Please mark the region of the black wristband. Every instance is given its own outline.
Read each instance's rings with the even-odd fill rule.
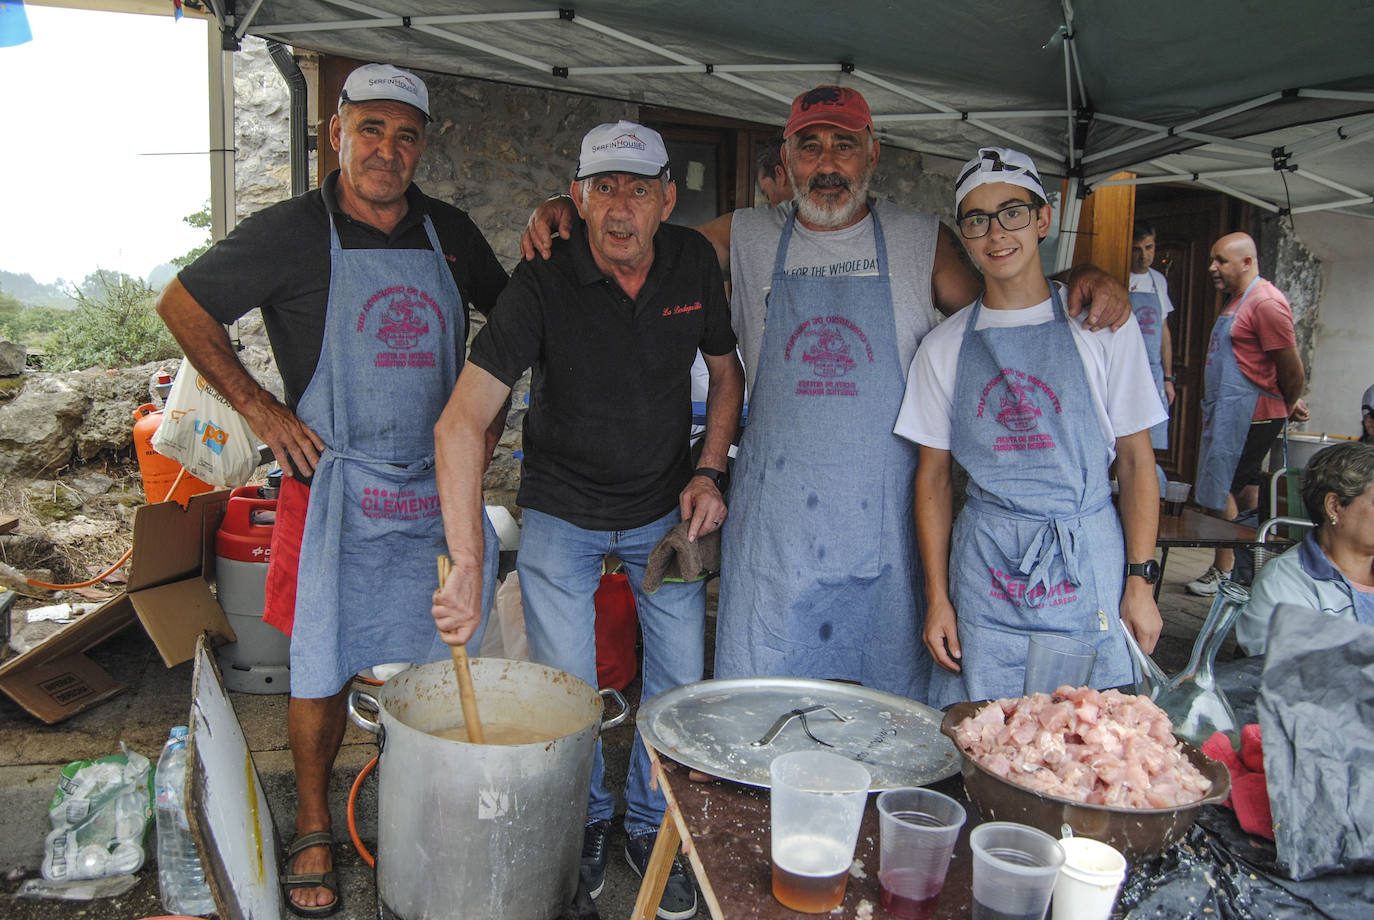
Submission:
[[[693,473],[693,477],[699,476],[703,476],[711,480],[720,492],[724,492],[728,485],[729,478],[727,472],[709,467],[697,467]]]

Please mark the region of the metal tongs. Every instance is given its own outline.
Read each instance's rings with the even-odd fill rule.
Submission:
[[[806,718],[807,714],[820,711],[827,712],[841,722],[851,721],[853,717],[840,714],[828,705],[818,704],[809,707],[795,709],[779,717],[761,738],[751,743],[751,747],[762,747],[770,744],[793,719],[799,720],[806,736],[817,743],[829,747],[835,746],[817,737],[811,732]]]

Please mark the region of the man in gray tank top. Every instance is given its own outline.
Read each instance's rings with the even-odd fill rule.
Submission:
[[[731,318],[740,341],[750,399],[749,419],[728,494],[730,514],[723,528],[722,577],[716,636],[715,677],[770,676],[845,679],[923,701],[931,663],[921,639],[925,607],[913,526],[915,451],[892,433],[909,366],[921,339],[935,323],[975,300],[983,289],[951,230],[932,217],[868,198],[868,187],[881,152],[866,99],[850,87],[820,86],[801,94],[793,102],[780,154],[793,188],[793,201],[772,209],[741,209],[698,228],[711,242],[732,285]],[[1070,281],[1070,313],[1091,303],[1090,328],[1124,323],[1131,309],[1123,286],[1090,267]],[[521,242],[525,257],[548,253],[550,230],[569,235],[572,206],[551,202],[536,211]]]

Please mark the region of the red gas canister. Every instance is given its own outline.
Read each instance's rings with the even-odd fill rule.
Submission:
[[[180,463],[153,450],[151,440],[163,420],[163,413],[149,402],[134,410],[134,443],[146,500],[150,504],[172,499],[184,507],[191,496],[212,490],[213,486],[187,473],[182,476],[173,493],[169,497],[168,490],[182,469]]]
[[[232,690],[264,694],[283,693],[289,690],[289,637],[263,622],[264,593],[276,504],[276,500],[231,495],[226,507],[225,517],[216,535],[216,565],[217,597],[237,637],[237,641],[217,648],[217,655],[225,686]],[[240,488],[256,491],[257,486]]]
[[[637,624],[637,607],[635,597],[627,575],[621,572],[603,574],[594,596],[595,618],[595,639],[598,685],[600,689],[612,688],[623,690],[634,678],[638,668],[636,652]]]

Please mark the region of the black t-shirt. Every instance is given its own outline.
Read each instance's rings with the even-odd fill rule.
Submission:
[[[352,218],[339,209],[335,191],[339,175],[337,170],[326,177],[323,187],[262,210],[243,221],[225,238],[180,272],[178,278],[195,300],[220,323],[229,323],[258,306],[283,380],[287,406],[294,411],[316,369],[322,347],[331,267],[329,214],[334,216],[342,248],[432,249],[422,218],[431,217],[442,249],[464,302],[489,314],[508,278],[487,242],[465,212],[423,194],[413,183],[405,192],[410,209],[390,235]],[[455,354],[461,355],[467,336],[466,324],[455,324]]]
[[[695,230],[663,223],[654,238],[654,261],[638,298],[633,301],[595,265],[582,225],[568,242],[556,241],[551,259],[521,263],[470,351],[469,360],[510,386],[531,366],[530,408],[524,420],[524,459],[517,503],[592,530],[629,529],[650,523],[674,508],[691,472],[688,441],[691,420],[690,371],[698,349],[708,355],[727,355],[736,345],[718,261],[712,246]]]

